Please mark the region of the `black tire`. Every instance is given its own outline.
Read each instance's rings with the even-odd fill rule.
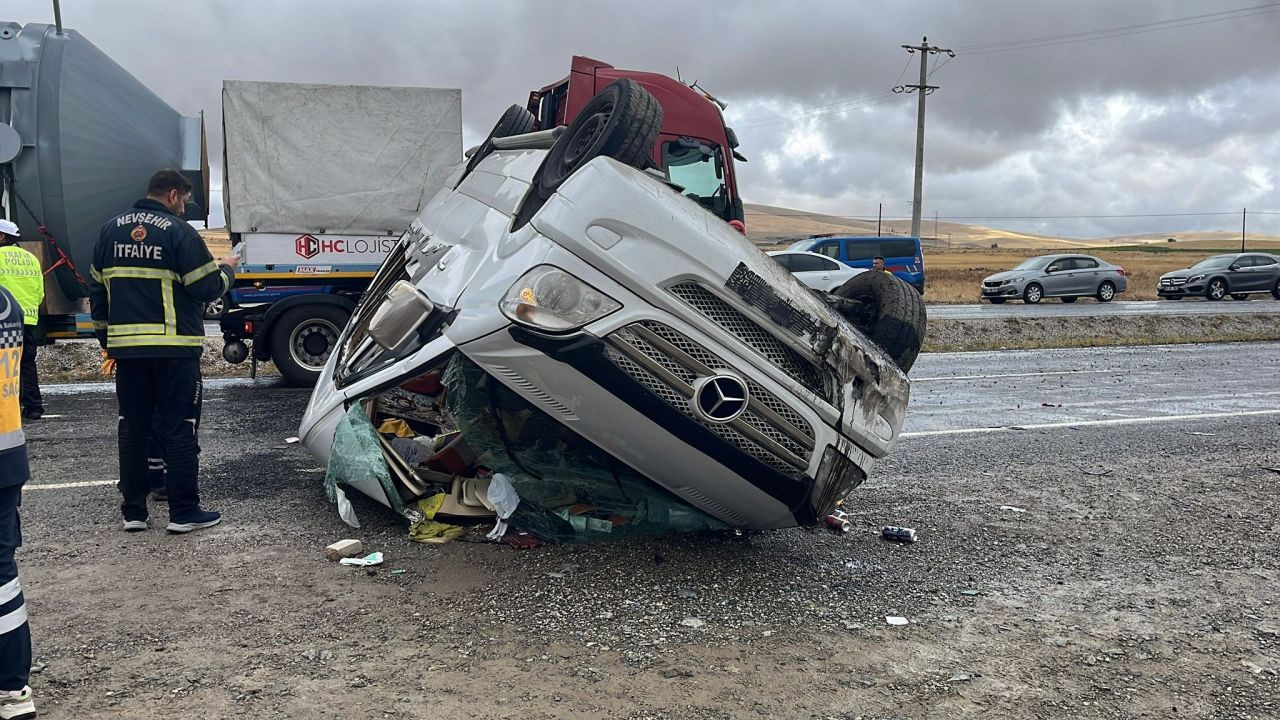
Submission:
[[[1040,302],[1044,295],[1043,287],[1037,283],[1030,283],[1024,288],[1023,301],[1028,304],[1036,304]]]
[[[995,297],[997,298],[989,298],[989,302],[994,305],[1002,304],[1006,302],[1006,298]]]
[[[466,167],[459,180],[459,185],[493,150],[492,142],[493,138],[509,137],[515,135],[524,134],[532,131],[535,123],[533,115],[526,109],[518,105],[513,104],[505,110],[484,141],[468,160]]]
[[[1110,281],[1104,281],[1099,286],[1096,295],[1096,297],[1099,302],[1109,302],[1114,299],[1116,292],[1116,286]]]
[[[911,285],[889,274],[880,272],[864,272],[855,276],[842,285],[834,294],[839,297],[859,301],[852,307],[841,311],[843,316],[889,354],[904,372],[909,372],[919,354],[928,326],[923,298]]]
[[[1077,301],[1078,297],[1074,296],[1065,296],[1061,298],[1061,302],[1069,304]]]
[[[1238,301],[1246,301],[1250,299],[1250,295],[1247,293],[1234,293],[1230,295],[1232,299]]]
[[[324,366],[349,318],[349,313],[340,307],[329,305],[309,305],[292,308],[286,311],[277,319],[270,331],[271,358],[288,384],[295,387],[309,387],[315,384]]]
[[[630,78],[621,78],[607,86],[586,104],[547,153],[513,221],[513,230],[522,227],[566,180],[590,160],[603,155],[633,167],[643,169],[651,164],[651,153],[662,125],[663,111],[656,98]]]
[[[1208,300],[1215,301],[1219,301],[1225,298],[1228,293],[1227,285],[1225,280],[1221,278],[1215,278],[1206,285],[1205,296]]]
[[[1278,279],[1276,285],[1272,289],[1271,293],[1275,299],[1280,300],[1280,279]]]

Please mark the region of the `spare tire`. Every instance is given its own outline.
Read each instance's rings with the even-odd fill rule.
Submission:
[[[651,164],[651,154],[663,121],[663,110],[657,100],[638,83],[628,78],[622,78],[612,82],[586,104],[547,153],[514,219],[512,230],[522,227],[566,180],[593,158],[606,156],[633,167],[643,169]]]
[[[867,271],[854,276],[835,291],[834,295],[854,302],[836,304],[837,310],[856,327],[887,352],[904,372],[908,372],[914,364],[922,345],[927,325],[924,302],[921,296],[911,285],[886,272]]]
[[[526,108],[514,104],[505,110],[482,144],[477,149],[468,160],[466,167],[459,180],[459,185],[493,150],[492,139],[497,138],[508,137],[528,133],[533,130],[535,120],[533,116]]]

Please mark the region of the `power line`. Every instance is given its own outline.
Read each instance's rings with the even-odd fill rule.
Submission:
[[[1157,21],[1020,40],[982,43],[954,48],[959,52],[972,55],[990,52],[1002,52],[1015,49],[1028,49],[1020,46],[1036,47],[1109,38],[1219,22],[1243,18],[1280,11],[1280,2],[1266,4]]]
[[[993,54],[1114,38],[1247,18],[1280,11],[1280,2],[1253,6],[1156,21],[1012,41],[981,43],[954,48],[957,52],[967,55]],[[798,118],[813,117],[841,111],[873,106],[886,103],[867,101],[876,100],[885,93],[858,98],[853,98],[785,113],[745,119],[735,124],[736,129],[750,129]],[[950,61],[949,57],[927,74],[929,79]],[[908,57],[907,62],[895,84],[900,83],[912,58]]]

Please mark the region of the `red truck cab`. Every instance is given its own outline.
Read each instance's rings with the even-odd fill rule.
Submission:
[[[655,73],[617,69],[606,63],[580,56],[573,56],[569,77],[530,93],[528,109],[534,116],[537,130],[547,129],[567,124],[593,96],[617,79],[629,78],[639,83],[657,99],[663,108],[663,124],[652,154],[655,164],[666,172],[672,182],[682,187],[686,196],[696,201],[727,222],[744,223],[743,205],[736,184],[734,160],[746,161],[736,150],[738,144],[736,136],[725,124],[718,104],[708,95],[667,76]]]

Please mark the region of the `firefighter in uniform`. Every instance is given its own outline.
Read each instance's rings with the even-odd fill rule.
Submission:
[[[147,530],[149,479],[149,447],[153,438],[163,450],[169,510],[169,532],[184,533],[218,524],[221,514],[200,508],[198,489],[198,429],[202,400],[202,381],[199,361],[204,341],[203,305],[227,293],[234,280],[235,258],[215,262],[201,237],[181,217],[192,185],[176,170],[160,170],[151,177],[145,198],[103,225],[91,266],[90,298],[95,331],[115,371],[118,406],[119,483],[125,531]]]
[[[27,686],[31,668],[31,638],[24,598],[15,561],[15,551],[21,544],[19,512],[22,486],[29,478],[28,457],[22,428],[19,396],[21,357],[23,350],[23,313],[19,304],[7,289],[0,287],[0,719],[35,718],[31,689]]]
[[[36,344],[34,334],[39,319],[38,310],[44,296],[44,278],[40,263],[34,254],[17,245],[19,234],[17,226],[9,220],[0,219],[0,284],[10,291],[20,304],[24,317],[23,354],[22,358],[20,402],[23,418],[29,420],[41,419],[43,412],[43,403],[40,391],[36,361]]]

